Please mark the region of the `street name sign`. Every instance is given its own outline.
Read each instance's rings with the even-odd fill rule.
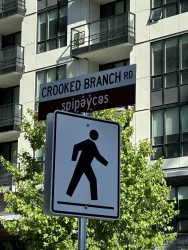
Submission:
[[[106,120],[97,119],[72,113],[57,111],[47,116],[47,149],[45,163],[45,175],[44,198],[45,203],[44,210],[46,214],[50,215],[82,217],[109,220],[114,220],[119,218],[120,200],[120,127],[118,123]]]
[[[105,109],[125,106],[135,104],[135,95],[136,73],[136,65],[128,65],[130,66],[125,66],[108,70],[80,76],[54,82],[46,83],[40,85],[39,108],[39,115],[38,113],[39,120],[45,120],[48,113],[54,112],[55,110],[59,110],[71,112],[75,113],[86,112]]]

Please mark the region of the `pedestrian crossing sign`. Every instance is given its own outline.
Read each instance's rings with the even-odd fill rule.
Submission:
[[[45,164],[45,212],[50,215],[84,217],[97,219],[112,220],[119,218],[120,188],[120,128],[118,123],[106,120],[96,119],[86,116],[61,111],[57,111],[53,114],[49,114],[47,118],[47,148]]]

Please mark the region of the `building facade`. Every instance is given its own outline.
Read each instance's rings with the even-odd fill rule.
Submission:
[[[188,249],[188,243],[185,237],[188,232],[188,87],[188,0],[50,0],[0,0],[0,97],[0,153],[7,159],[17,165],[14,152],[26,147],[38,160],[42,160],[42,150],[32,152],[19,129],[19,125],[22,113],[26,113],[27,108],[37,110],[36,99],[39,95],[39,85],[44,83],[95,72],[131,64],[137,64],[137,75],[135,113],[133,123],[135,129],[133,139],[134,144],[143,139],[149,139],[156,150],[154,160],[164,155],[164,169],[167,173],[169,185],[173,186],[171,197],[177,196],[177,206],[181,213],[173,222],[179,236],[177,240],[169,249]],[[12,183],[11,178],[1,166],[0,183],[10,189]],[[3,198],[0,206],[1,216],[9,216],[4,214]]]

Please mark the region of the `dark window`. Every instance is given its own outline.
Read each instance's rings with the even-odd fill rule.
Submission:
[[[14,33],[9,35],[3,36],[2,37],[2,48],[6,48],[12,46],[17,45],[21,46],[21,32],[17,32],[19,33]]]
[[[118,61],[106,64],[103,64],[99,66],[99,71],[103,71],[106,70],[120,67],[129,65],[130,64],[130,60],[129,59],[125,59],[125,60]]]
[[[165,40],[156,42],[152,44],[152,71],[151,86],[152,90],[163,88],[175,87],[175,86],[188,83],[187,79],[188,73],[188,34],[178,37],[170,38]]]
[[[15,142],[11,142],[1,143],[0,146],[0,155],[1,155],[7,160],[13,162],[11,163],[16,163],[17,161],[15,154],[16,151],[17,153],[18,143],[16,140]]]
[[[19,104],[19,86],[15,86],[17,87],[13,87],[2,89],[0,89],[0,106],[2,106],[14,103],[15,104]]]
[[[155,21],[161,19],[162,17],[165,18],[176,15],[182,13],[187,12],[188,10],[188,0],[151,0],[151,8],[150,21]]]
[[[101,5],[100,10],[100,17],[101,19],[115,15],[122,14],[122,13],[130,11],[130,0],[117,0],[119,1],[114,1],[112,2],[107,4]]]
[[[188,186],[182,186],[178,187],[172,187],[171,190],[170,197],[169,201],[174,199],[175,197],[176,201],[176,209],[179,210],[179,215],[173,219],[172,224],[175,230],[174,231],[185,233],[186,232],[187,234],[188,230]]]
[[[154,159],[164,156],[166,158],[171,158],[183,156],[188,156],[188,105],[185,106],[169,108],[160,110],[152,111],[152,143],[153,147],[156,151]]]
[[[55,9],[48,9],[44,12],[40,13],[38,16],[38,33],[37,48],[37,52],[40,53],[58,48],[63,47],[67,45],[67,5],[57,7],[55,4]]]

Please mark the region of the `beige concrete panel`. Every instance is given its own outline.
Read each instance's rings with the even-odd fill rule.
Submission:
[[[159,20],[159,21],[155,23],[151,23],[150,26],[150,39],[155,39],[163,36],[163,24],[162,20]]]
[[[23,132],[22,132],[18,140],[18,153],[19,153],[23,150],[25,150],[31,154],[32,155],[33,155],[33,151],[30,146],[29,142],[26,140],[25,141],[24,134]]]
[[[23,74],[22,78],[20,82],[20,102],[21,104],[25,104],[31,102],[33,102],[35,99],[35,72],[31,72],[29,73]]]
[[[90,74],[91,73],[98,72],[99,70],[99,64],[95,62],[91,61],[88,61],[89,65],[89,69],[88,73]]]
[[[163,169],[178,168],[180,167],[180,158],[172,158],[170,159],[165,159],[163,165]]]
[[[30,44],[25,46],[24,55],[25,73],[26,72],[31,71],[35,69],[35,62],[36,48],[36,44],[34,43],[32,44]]]
[[[136,80],[136,111],[148,109],[150,108],[150,77],[145,77],[147,78],[141,78]]]
[[[130,53],[130,64],[135,64],[136,62],[136,47],[134,46],[132,51]]]
[[[178,15],[173,16],[168,18],[166,18],[160,21],[164,22],[163,23],[163,36],[171,35],[172,34],[177,33],[179,29],[178,26]]]
[[[150,10],[150,1],[148,0],[138,0],[134,1],[136,2],[136,13],[137,15],[139,11],[140,12],[144,10]]]
[[[22,23],[22,46],[24,46],[24,47],[29,44],[36,43],[37,39],[37,14],[33,14],[35,15],[32,15],[25,17]]]
[[[188,165],[188,156],[184,156],[186,157],[180,157],[180,167],[187,167]]]
[[[136,13],[136,7],[137,1],[140,1],[138,0],[131,0],[130,3],[130,12],[135,13]]]
[[[70,47],[67,46],[67,47],[60,48],[49,51],[42,53],[36,55],[36,62],[35,60],[36,65],[36,69],[40,69],[46,67],[55,66],[57,64],[63,63],[70,59]]]
[[[26,3],[26,15],[27,15],[37,12],[37,1],[31,0],[27,0],[25,1]]]
[[[150,10],[146,10],[144,11],[138,12],[136,15],[136,43],[144,42],[145,41],[149,40],[149,30],[148,19],[150,14]]]
[[[140,111],[135,113],[135,128],[134,126],[135,132],[135,141],[137,144],[140,140],[149,139],[150,141],[150,111],[148,110],[143,110],[145,111]]]
[[[188,12],[187,12],[185,13],[184,13],[177,15],[178,20],[179,32],[186,31],[188,28],[188,24],[187,26],[188,20]]]
[[[141,44],[135,46],[136,63],[137,65],[137,78],[141,78],[150,76],[150,43],[148,42]]]

